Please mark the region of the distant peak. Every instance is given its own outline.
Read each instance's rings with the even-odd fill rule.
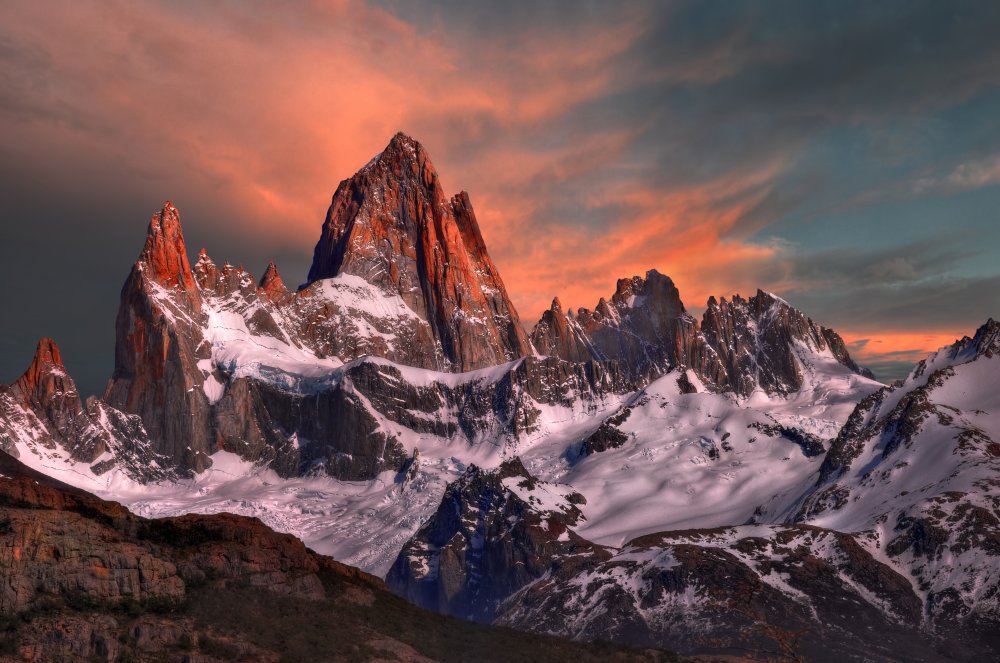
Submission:
[[[274,262],[270,261],[259,283],[259,288],[270,296],[279,296],[286,293],[287,289]]]
[[[40,339],[37,345],[32,365],[33,367],[38,366],[51,365],[63,367],[63,363],[60,350],[55,341],[48,337]]]
[[[152,215],[147,231],[146,242],[139,260],[148,277],[165,286],[172,287],[178,286],[185,290],[193,290],[195,286],[188,259],[181,226],[178,209],[168,200],[163,205],[160,211]]]
[[[34,357],[29,367],[25,372],[13,385],[15,390],[25,402],[39,404],[43,403],[55,393],[75,391],[75,387],[66,371],[62,361],[61,353],[56,343],[51,338],[42,338],[37,345]]]

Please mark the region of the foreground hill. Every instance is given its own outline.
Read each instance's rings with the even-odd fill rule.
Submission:
[[[555,638],[472,624],[426,612],[389,593],[379,579],[310,551],[292,536],[275,533],[255,519],[225,514],[153,520],[138,518],[118,504],[102,500],[33,471],[6,454],[0,453],[0,660],[7,661],[351,661],[677,661],[668,652],[631,650],[609,646],[586,646]]]

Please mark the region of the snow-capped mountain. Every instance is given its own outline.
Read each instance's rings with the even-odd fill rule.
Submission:
[[[256,517],[321,552],[387,578],[395,591],[432,609],[528,629],[697,652],[855,657],[933,660],[946,648],[961,659],[996,646],[986,635],[997,623],[997,538],[995,389],[996,323],[925,361],[900,388],[883,387],[852,360],[841,338],[772,293],[710,301],[701,321],[689,315],[672,280],[656,271],[619,281],[613,296],[590,309],[564,310],[559,299],[526,334],[483,241],[467,194],[448,198],[422,145],[399,133],[379,155],[335,190],[306,284],[290,291],[272,262],[259,281],[241,267],[214,262],[203,249],[191,265],[176,206],[168,202],[151,218],[144,247],[121,292],[114,370],[104,398],[81,401],[53,343],[44,341],[24,377],[0,391],[0,444],[31,467],[125,505],[143,517],[229,511]],[[969,637],[964,650],[945,637],[947,623]]]
[[[424,324],[426,333],[412,339],[410,347],[399,348],[401,363],[440,370],[466,371],[498,364],[530,354],[530,344],[502,281],[487,252],[468,194],[464,191],[448,199],[443,190],[437,172],[421,144],[400,132],[377,157],[351,178],[340,183],[333,197],[309,273],[309,283],[344,275],[357,276],[378,289],[398,296]]]
[[[795,520],[846,531],[872,531],[875,547],[908,576],[922,600],[926,619],[944,631],[990,631],[1000,616],[1000,440],[1000,324],[991,319],[974,333],[929,356],[917,365],[900,387],[884,388],[861,401],[832,445],[815,482],[796,506]]]

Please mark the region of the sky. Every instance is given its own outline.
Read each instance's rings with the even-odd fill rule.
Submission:
[[[673,277],[689,310],[699,315],[708,297],[771,290],[844,336],[856,358],[885,381],[900,377],[924,354],[969,333],[1000,311],[1000,30],[1000,3],[992,2],[523,2],[170,2],[5,1],[0,14],[0,382],[11,382],[27,367],[38,337],[54,336],[83,394],[100,393],[113,367],[114,321],[120,289],[142,246],[149,218],[168,198],[179,207],[189,248],[260,273],[273,258],[289,284],[304,280],[329,200],[339,181],[352,175],[401,130],[425,144],[448,193],[468,190],[492,256],[528,328],[557,294],[566,307],[590,307],[613,291],[616,279],[656,269]]]

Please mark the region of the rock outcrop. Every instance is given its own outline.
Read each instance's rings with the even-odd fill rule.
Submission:
[[[82,403],[74,381],[63,364],[60,350],[52,339],[41,339],[31,364],[21,377],[9,386],[0,385],[0,450],[17,457],[23,454],[50,462],[81,463],[90,466],[90,470],[98,476],[115,466],[130,477],[142,480],[157,480],[173,477],[171,460],[155,453],[140,418],[124,413],[93,397]]]
[[[870,372],[860,367],[852,360],[841,337],[834,331],[819,325],[783,300],[773,294],[758,290],[755,296],[745,299],[736,294],[731,301],[709,299],[700,328],[705,340],[722,364],[723,371],[715,375],[709,366],[699,367],[699,373],[741,395],[748,395],[757,387],[769,393],[787,394],[800,390],[805,380],[803,373],[803,354],[827,355],[849,370],[869,378],[873,377]]]
[[[499,605],[504,599],[549,571],[552,558],[558,556],[571,558],[575,555],[608,557],[601,548],[581,539],[571,530],[583,517],[577,505],[583,502],[582,496],[568,487],[540,482],[529,474],[519,459],[514,458],[493,471],[484,471],[474,465],[447,489],[437,512],[404,547],[387,577],[388,585],[407,599],[431,610],[487,623],[496,618]]]

